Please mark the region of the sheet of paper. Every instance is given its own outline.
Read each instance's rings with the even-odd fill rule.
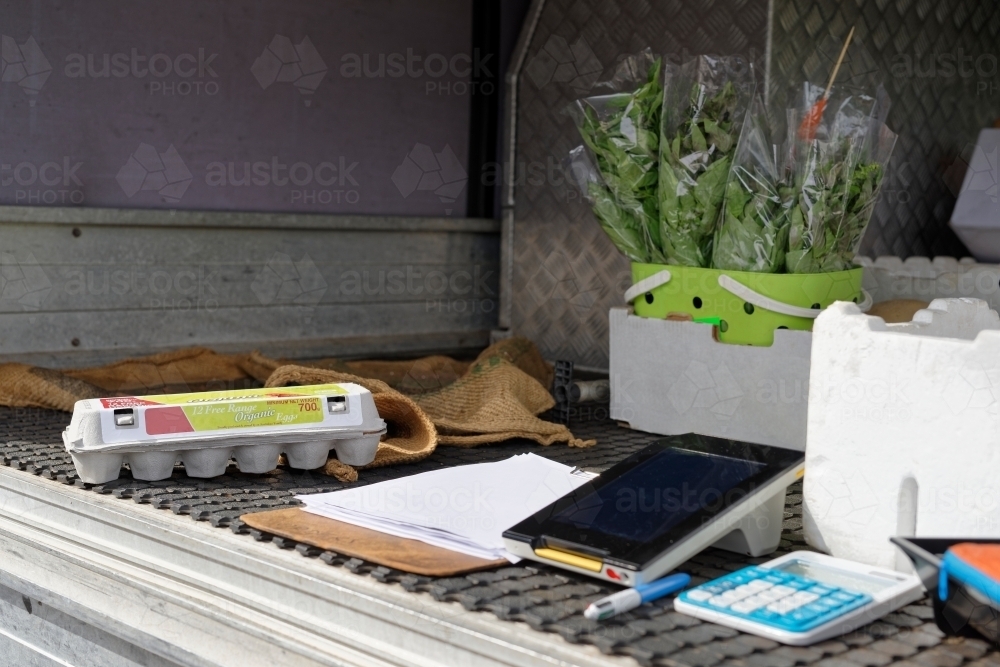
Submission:
[[[499,462],[467,465],[433,471],[361,487],[322,494],[298,496],[309,512],[393,535],[419,540],[429,544],[488,559],[505,558],[514,562],[518,559],[503,548],[502,532],[535,513],[589,480],[594,476],[533,454],[521,454]]]

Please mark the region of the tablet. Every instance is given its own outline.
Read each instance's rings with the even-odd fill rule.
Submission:
[[[505,545],[513,554],[633,587],[654,580],[712,544],[756,556],[772,552],[779,544],[785,489],[804,473],[804,453],[791,450],[692,434],[664,438],[632,456],[503,533]]]

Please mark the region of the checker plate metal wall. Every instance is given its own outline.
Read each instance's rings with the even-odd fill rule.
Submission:
[[[856,26],[856,34],[878,63],[893,105],[886,123],[899,135],[880,202],[860,251],[867,256],[964,256],[969,253],[947,225],[967,162],[979,131],[1000,117],[1000,80],[997,69],[997,39],[1000,32],[1000,4],[987,0],[858,0],[843,2],[832,0],[774,0],[770,81],[774,90],[792,80],[824,81],[828,75],[817,70],[818,61],[810,56],[810,47],[827,27],[836,35],[846,35],[851,26]]]
[[[861,251],[869,255],[965,255],[965,249],[947,226],[966,160],[980,128],[989,125],[1000,112],[1000,82],[995,68],[996,39],[1000,24],[1000,4],[958,0],[772,0],[739,0],[728,2],[705,0],[546,0],[528,45],[518,87],[513,222],[510,328],[537,341],[548,358],[572,359],[578,364],[606,369],[608,362],[608,308],[622,303],[621,295],[630,283],[628,262],[614,249],[571,184],[562,179],[559,162],[580,140],[563,108],[586,91],[619,56],[650,46],[662,53],[740,52],[761,55],[766,47],[771,12],[771,87],[806,73],[812,81],[826,78],[811,70],[810,47],[821,30],[828,28],[840,36],[856,23],[857,35],[879,61],[894,105],[888,123],[900,136],[893,158],[893,171]],[[931,59],[945,54],[972,56],[974,75],[925,75]]]
[[[514,177],[515,190],[511,314],[511,329],[536,341],[547,357],[571,359],[581,365],[604,368],[608,365],[608,308],[622,303],[622,293],[630,284],[629,264],[608,240],[573,185],[563,180],[559,166],[566,154],[581,141],[570,119],[561,112],[571,101],[582,96],[620,56],[649,46],[663,53],[742,52],[764,53],[768,12],[767,0],[732,0],[725,2],[706,0],[546,0],[528,49],[520,78]]]

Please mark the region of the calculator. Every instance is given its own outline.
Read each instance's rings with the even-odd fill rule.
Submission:
[[[924,588],[919,577],[802,550],[759,565],[747,567],[683,592],[675,601],[675,610],[685,614],[792,645],[807,645],[840,635],[873,621],[923,596]]]

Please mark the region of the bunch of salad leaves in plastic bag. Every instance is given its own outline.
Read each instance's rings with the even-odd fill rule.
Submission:
[[[661,63],[649,50],[623,60],[610,80],[598,85],[600,94],[580,99],[569,108],[585,143],[570,153],[569,170],[611,241],[631,260],[738,271],[807,273],[849,270],[876,204],[896,136],[883,124],[890,105],[873,59],[859,42],[852,42],[834,87],[818,113],[810,114],[825,90],[806,82],[797,101],[775,105],[787,109],[786,128],[779,128],[756,91],[754,70],[741,56],[698,56],[679,65]],[[831,36],[820,40],[813,77],[821,78],[831,72],[844,42]],[[797,132],[799,118],[815,119],[809,133]]]
[[[864,148],[857,139],[843,138],[834,142],[816,142],[809,148],[797,179],[797,197],[790,213],[789,249],[786,258],[787,270],[791,273],[812,273],[842,271],[853,268],[853,261],[873,211],[886,167],[896,136],[882,124],[874,133],[877,138],[873,150]]]
[[[783,271],[789,232],[789,213],[791,190],[784,181],[777,146],[772,143],[767,114],[761,97],[755,93],[733,162],[732,173],[726,189],[721,219],[715,235],[712,260],[712,268],[729,270],[772,273]]]
[[[629,208],[621,206],[591,161],[582,145],[571,150],[566,169],[589,203],[602,228],[617,248],[632,261],[645,263],[650,262],[649,239],[643,224]]]
[[[798,104],[788,112],[790,157],[789,166],[791,185],[788,250],[784,262],[789,273],[809,273],[843,271],[854,268],[854,259],[874,209],[896,138],[884,123],[890,104],[874,60],[859,41],[853,41],[847,51],[847,57],[833,87],[833,93],[812,138],[790,131],[799,125],[794,121],[807,116],[823,93],[821,86],[805,83]],[[839,41],[829,36],[816,49],[822,59],[831,62],[840,49]]]
[[[659,156],[659,131],[662,100],[661,62],[648,50],[623,60],[610,80],[596,86],[607,93],[579,99],[567,109],[576,123],[599,179],[588,176],[576,181],[586,183],[584,194],[591,203],[602,226],[619,249],[631,259],[638,262],[661,262],[665,259],[661,251],[657,207],[657,163]],[[588,171],[577,155],[574,159],[576,167]]]
[[[658,188],[661,242],[667,263],[704,268],[710,264],[713,238],[730,171],[731,163],[754,84],[753,69],[739,56],[716,57],[703,55],[677,66],[667,67],[661,128]]]

